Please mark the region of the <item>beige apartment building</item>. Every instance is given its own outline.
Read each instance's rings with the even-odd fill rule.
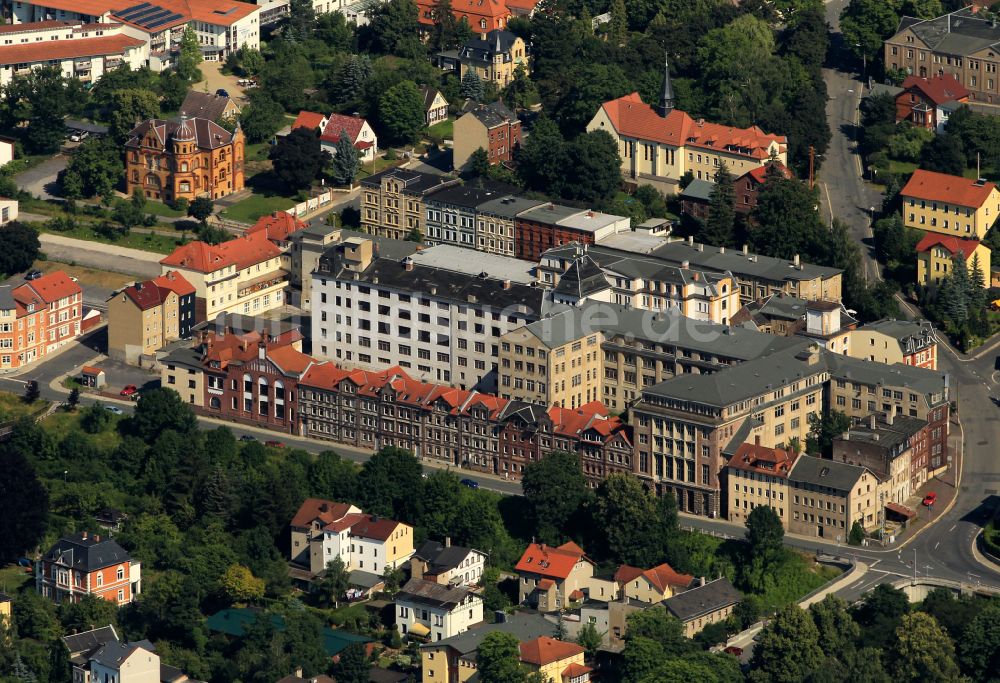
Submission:
[[[569,408],[577,408],[587,403],[601,399],[602,367],[603,353],[600,346],[603,336],[600,331],[586,332],[581,329],[561,330],[565,317],[555,319],[543,319],[509,332],[500,339],[499,384],[501,397]]]
[[[743,524],[752,511],[758,506],[770,506],[787,529],[791,514],[788,496],[788,476],[799,454],[791,449],[762,447],[758,437],[754,443],[742,443],[727,464],[728,491],[726,519]]]
[[[823,386],[830,375],[818,344],[801,344],[765,356],[752,363],[737,365],[712,374],[684,374],[643,390],[639,399],[631,408],[631,418],[638,457],[634,459],[635,474],[655,487],[658,493],[674,492],[681,511],[715,517],[726,511],[720,500],[722,474],[732,452],[740,443],[757,440],[764,447],[785,447],[795,439],[804,444],[809,431],[808,416],[822,411]]]
[[[422,237],[425,233],[426,221],[423,198],[432,192],[458,183],[458,179],[451,179],[441,176],[398,168],[392,168],[364,179],[361,183],[361,216],[362,230],[370,234],[400,240],[406,239],[415,229]]]
[[[868,530],[874,529],[879,522],[881,485],[877,477],[868,469],[864,467],[802,454],[796,461],[788,477],[789,489],[790,518],[786,527],[787,532],[845,542],[855,521],[859,522]]]
[[[912,321],[887,319],[870,323],[851,331],[850,356],[890,365],[901,363],[934,370],[937,368],[937,342],[936,333],[932,324],[926,320]]]
[[[994,183],[979,179],[972,179],[917,169],[900,192],[904,226],[910,228],[968,239],[983,239],[1000,214],[1000,193]]]
[[[542,205],[542,201],[523,198],[511,195],[485,201],[476,207],[476,237],[475,248],[480,251],[505,255],[513,257],[515,253],[516,217],[521,213]]]

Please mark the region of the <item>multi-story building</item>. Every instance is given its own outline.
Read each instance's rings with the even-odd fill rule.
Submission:
[[[521,642],[519,646],[520,660],[523,667],[540,675],[542,682],[551,683],[558,680],[568,683],[587,683],[590,679],[591,668],[585,665],[585,648],[574,642],[567,642],[544,636],[525,642]]]
[[[77,78],[86,83],[94,83],[106,72],[126,63],[132,69],[139,69],[148,59],[148,46],[141,40],[127,34],[121,24],[87,24],[76,21],[41,20],[28,23],[18,23],[0,26],[0,86],[7,86],[15,76],[24,75],[35,69],[55,66],[65,78]]]
[[[445,585],[417,578],[411,578],[395,596],[396,627],[402,636],[435,642],[466,632],[471,627],[483,621],[483,598],[464,587]]]
[[[421,236],[425,235],[425,209],[424,198],[432,192],[458,183],[458,180],[432,174],[397,168],[393,168],[368,177],[361,181],[361,223],[363,231],[372,235],[402,240],[415,232]]]
[[[115,681],[119,683],[161,683],[161,665],[160,658],[153,650],[148,640],[137,643],[121,643],[113,640],[98,649],[89,657],[89,680],[94,682],[105,681]]]
[[[538,318],[542,309],[543,291],[537,287],[495,276],[480,268],[475,258],[490,256],[468,250],[469,259],[446,268],[418,264],[414,258],[397,260],[374,257],[370,243],[358,262],[351,263],[335,248],[322,256],[313,277],[312,333],[313,351],[321,357],[351,362],[362,366],[383,368],[395,365],[413,369],[422,380],[443,382],[490,391],[495,385],[495,360],[499,351],[499,338],[506,332]]]
[[[461,80],[471,71],[476,73],[484,83],[492,83],[500,91],[512,82],[519,66],[527,74],[529,70],[529,63],[524,40],[511,32],[503,30],[503,26],[497,26],[488,32],[479,32],[478,36],[468,41],[459,49],[458,60],[460,66],[458,75]],[[467,3],[471,0],[459,0]]]
[[[12,369],[22,367],[43,358],[80,335],[83,312],[82,288],[61,271],[55,271],[19,285],[9,281],[0,284],[0,369]]]
[[[131,602],[141,591],[141,563],[135,560],[113,540],[83,532],[61,538],[35,565],[35,584],[38,593],[57,602],[79,602],[83,595],[91,595],[111,601],[120,606]]]
[[[284,292],[288,286],[286,271],[282,269],[282,251],[269,239],[266,231],[259,231],[215,245],[195,240],[179,247],[160,261],[162,272],[176,271],[195,287],[196,319],[200,322],[214,319],[221,314],[256,315],[282,306],[285,302]]]
[[[828,350],[840,353],[850,353],[852,333],[857,326],[857,320],[847,312],[842,303],[821,300],[809,301],[782,294],[774,294],[765,299],[748,303],[731,318],[732,326],[741,326],[780,336],[800,336],[813,340]]]
[[[637,92],[604,103],[587,126],[588,131],[605,130],[615,139],[622,162],[622,174],[628,181],[638,184],[649,184],[668,194],[678,193],[680,178],[689,171],[698,179],[711,182],[722,162],[737,177],[774,159],[787,166],[787,137],[768,134],[756,126],[741,129],[692,119],[688,114],[674,108],[674,96],[668,67],[665,67],[663,93],[658,107],[654,108],[644,103]]]
[[[938,341],[932,324],[925,320],[913,321],[889,319],[883,319],[862,326],[851,331],[850,356],[889,365],[901,363],[931,370],[937,370],[937,353]]]
[[[107,301],[108,311],[108,355],[114,359],[137,365],[144,357],[148,358],[169,342],[189,335],[195,321],[195,287],[175,271],[170,271],[154,279],[135,283],[113,294]]]
[[[614,580],[618,585],[622,599],[633,600],[651,605],[657,604],[670,597],[689,588],[694,581],[694,576],[677,573],[667,562],[652,568],[644,570],[640,568],[624,564],[619,566],[614,576]]]
[[[762,447],[758,436],[753,443],[742,443],[729,461],[726,470],[726,478],[728,489],[726,519],[743,524],[757,506],[770,506],[787,529],[790,517],[790,507],[788,497],[788,475],[800,453],[792,449]]]
[[[491,253],[496,253],[513,257],[516,253],[516,217],[521,213],[539,206],[545,202],[527,199],[511,195],[487,200],[476,207],[476,237],[475,250]]]
[[[486,555],[474,549],[451,545],[451,537],[447,537],[443,544],[436,541],[428,540],[421,545],[410,559],[410,576],[445,585],[472,586],[479,584],[484,570]]]
[[[469,185],[456,185],[444,188],[429,195],[425,199],[426,222],[425,226],[424,241],[429,244],[448,244],[469,249],[478,249],[476,224],[477,208],[480,204],[509,194],[509,186],[485,181],[477,186]]]
[[[883,514],[880,501],[881,485],[877,476],[865,467],[802,454],[798,457],[788,477],[790,517],[786,528],[789,533],[818,537],[842,542],[846,541],[854,523],[858,522],[868,531],[875,529]]]
[[[465,20],[471,29],[478,34],[484,34],[495,29],[503,29],[511,16],[511,11],[508,7],[506,2],[495,0],[484,2],[477,0],[456,0],[451,3],[451,9],[456,21]],[[423,33],[430,32],[436,22],[435,15],[438,4],[433,0],[416,0],[418,11],[419,30]]]
[[[984,238],[1000,214],[1000,192],[994,183],[981,179],[974,179],[917,169],[900,192],[899,196],[902,206],[904,227],[966,239],[977,240]]]
[[[907,16],[901,19],[895,34],[884,41],[884,64],[893,70],[903,70],[910,74],[925,78],[947,74],[952,76],[969,91],[970,103],[990,106],[1000,104],[1000,82],[996,76],[1000,55],[992,47],[1000,41],[1000,28],[990,16],[977,16],[979,7],[974,3],[963,9],[926,20]]]
[[[479,148],[486,152],[488,161],[491,165],[512,162],[516,150],[520,147],[522,137],[520,120],[501,101],[476,105],[456,120],[453,127],[453,167],[458,170],[465,170],[471,157]]]
[[[840,411],[853,418],[864,418],[874,413],[890,413],[895,407],[896,415],[922,419],[928,423],[929,443],[928,477],[949,466],[948,439],[950,428],[950,377],[946,374],[922,368],[901,364],[889,365],[827,353],[826,359],[830,374],[826,399],[828,409]]]
[[[519,602],[536,608],[541,612],[559,611],[571,603],[580,602],[586,597],[609,602],[617,597],[617,585],[612,581],[594,577],[594,564],[579,546],[571,541],[557,547],[534,543],[530,543],[514,569],[519,576]]]
[[[820,347],[804,344],[765,356],[751,363],[737,365],[720,372],[702,375],[681,375],[645,389],[631,411],[636,447],[635,474],[649,482],[661,493],[674,492],[680,510],[710,516],[720,515],[727,508],[720,500],[720,475],[729,457],[740,444],[759,436],[761,445],[767,447],[784,447],[794,439],[804,444],[809,432],[809,416],[821,414],[823,387],[830,375]]]
[[[344,560],[345,566],[349,565],[350,548],[345,534],[337,554],[334,553],[330,545],[330,560],[325,559],[325,549],[314,558],[311,541],[324,535],[328,526],[343,519],[348,516],[361,513],[360,508],[348,503],[339,503],[316,498],[307,498],[303,502],[290,523],[290,559],[292,563],[302,566],[317,567],[321,570],[338,555]]]
[[[581,245],[593,245],[613,235],[631,231],[630,218],[549,203],[520,212],[515,218],[515,244],[517,257],[537,262],[549,250],[564,244],[577,243]]]
[[[686,636],[690,638],[710,624],[725,621],[732,613],[738,603],[742,601],[742,595],[727,578],[723,577],[707,583],[702,579],[700,585],[678,594],[664,601],[664,606],[670,614],[682,622]]]
[[[667,240],[657,237],[639,242],[650,245],[639,249],[635,248],[634,232],[606,236],[602,243],[589,245],[585,253],[601,267],[616,267],[621,273],[624,268],[639,268],[641,264],[660,268],[671,266],[720,275],[731,273],[739,290],[741,304],[746,304],[757,299],[764,299],[779,292],[806,300],[840,301],[841,297],[842,270],[802,262],[797,256],[792,259],[781,259],[750,253],[746,247],[741,251],[695,243],[692,238],[686,240]],[[565,244],[549,249],[540,260],[539,272],[544,282],[552,282],[558,270],[562,270],[567,260],[571,261],[583,255],[583,244]]]
[[[901,91],[895,97],[897,123],[907,121],[916,126],[940,133],[945,131],[945,125],[953,112],[968,102],[970,92],[950,74],[942,74],[927,78],[911,75],[904,78]]]
[[[926,287],[932,287],[938,284],[958,267],[965,267],[971,280],[977,279],[976,269],[979,268],[978,285],[987,288],[992,286],[991,262],[991,251],[982,241],[975,239],[967,239],[936,233],[927,233],[916,246],[917,272],[917,284]]]
[[[193,200],[199,197],[219,198],[244,189],[244,136],[239,124],[232,134],[213,121],[199,118],[189,119],[183,116],[179,122],[156,119],[147,120],[131,131],[125,146],[126,185],[129,195],[138,188],[148,198],[166,201],[181,199]]]

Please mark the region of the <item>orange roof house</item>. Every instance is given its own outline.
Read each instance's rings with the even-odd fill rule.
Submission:
[[[983,239],[1000,215],[1000,192],[994,183],[981,178],[974,179],[917,169],[899,193],[904,227],[949,235],[965,239]]]
[[[591,669],[584,664],[585,648],[575,643],[566,642],[549,637],[543,636],[519,644],[520,660],[528,668],[542,674],[542,679],[548,681],[588,681]]]
[[[554,548],[545,544],[530,543],[514,569],[520,575],[519,586],[519,600],[544,612],[560,610],[570,602],[581,599],[585,596],[595,599],[610,600],[617,596],[617,588],[613,582],[594,578],[594,564],[577,544],[569,542]]]
[[[247,234],[253,234],[259,232],[264,232],[269,240],[281,249],[287,244],[291,234],[307,227],[307,223],[285,211],[276,211],[271,214],[263,216],[251,227],[247,230]]]
[[[913,198],[917,200],[934,201],[972,208],[980,208],[997,188],[994,183],[920,169],[916,169],[899,194],[905,199]]]
[[[953,110],[970,99],[970,91],[950,74],[942,74],[929,78],[923,78],[912,74],[903,81],[902,90],[895,96],[896,114],[896,121],[909,121],[915,125],[940,132]]]
[[[465,19],[473,32],[485,33],[495,29],[504,29],[512,13],[505,0],[451,0],[452,12],[457,21]],[[418,8],[418,20],[423,30],[427,30],[434,25],[434,10],[438,3],[434,0],[415,0]],[[519,14],[523,13],[519,4]]]
[[[924,286],[936,285],[953,270],[959,262],[971,273],[977,264],[983,277],[980,286],[990,287],[991,251],[986,245],[975,239],[965,239],[937,233],[928,233],[917,245],[917,283]]]
[[[689,587],[694,580],[694,576],[678,573],[667,562],[650,569],[643,569],[627,565],[620,565],[614,576],[614,580],[621,588],[623,594],[629,598],[652,604],[658,603]]]

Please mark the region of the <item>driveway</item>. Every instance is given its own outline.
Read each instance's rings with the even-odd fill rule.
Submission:
[[[203,80],[193,85],[192,89],[198,92],[207,92],[214,93],[219,89],[225,89],[233,99],[244,100],[244,88],[238,85],[238,77],[221,73],[222,62],[212,62],[204,61],[198,64],[203,76]]]
[[[15,176],[15,180],[19,188],[35,196],[45,200],[57,198],[57,176],[66,166],[69,158],[61,154],[57,154],[53,157],[44,161],[38,165]]]

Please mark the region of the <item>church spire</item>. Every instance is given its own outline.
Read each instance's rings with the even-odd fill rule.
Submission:
[[[668,54],[665,53],[664,74],[663,89],[660,103],[656,109],[662,118],[666,118],[674,108],[675,102],[674,93],[670,77],[669,62]]]

